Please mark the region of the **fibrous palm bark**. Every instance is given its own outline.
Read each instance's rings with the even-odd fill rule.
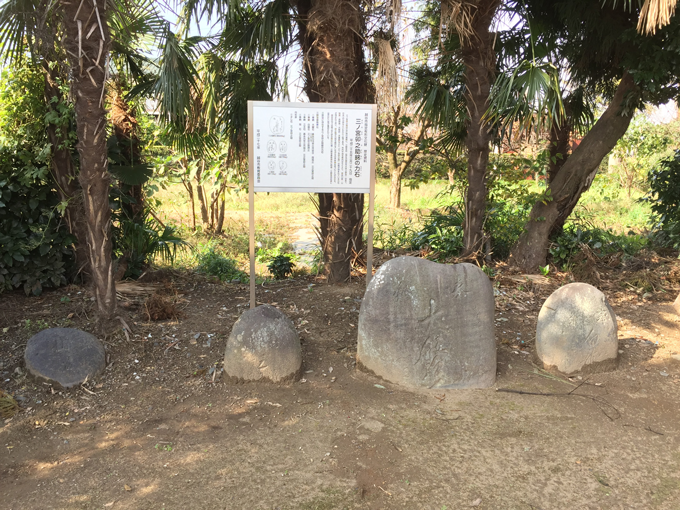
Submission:
[[[344,103],[366,103],[373,100],[373,92],[369,71],[364,55],[364,40],[365,24],[362,0],[299,0],[297,4],[299,19],[299,29],[298,38],[304,57],[305,90],[311,102]],[[349,279],[353,254],[362,252],[362,242],[364,194],[323,193],[319,195],[320,234],[328,282],[342,282]]]
[[[104,101],[110,40],[107,21],[105,0],[77,0],[60,4],[63,11],[63,22],[66,34],[66,47],[71,68],[71,88],[75,106],[80,164],[79,180],[83,193],[84,208],[87,221],[87,243],[95,295],[100,315],[106,319],[113,318],[116,308],[116,297],[112,261],[112,244],[110,232],[111,214],[108,201],[110,178],[108,170],[106,126],[107,122]]]
[[[464,227],[464,240],[463,257],[480,253],[484,240],[483,228],[487,190],[486,182],[491,140],[492,136],[485,114],[488,107],[490,91],[494,80],[496,58],[494,48],[494,36],[489,30],[501,0],[477,0],[463,4],[455,0],[448,0],[448,4],[459,4],[451,7],[453,13],[461,13],[452,22],[456,25],[461,41],[461,53],[465,68],[465,80],[466,88],[465,99],[468,111],[467,134],[465,142],[468,153],[468,188],[466,196],[466,215]],[[461,26],[467,21],[467,26]]]

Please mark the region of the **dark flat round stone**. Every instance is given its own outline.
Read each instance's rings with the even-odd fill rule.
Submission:
[[[28,372],[37,379],[53,383],[66,389],[82,384],[88,378],[93,378],[104,370],[106,363],[104,347],[100,341],[93,335],[77,329],[69,328],[52,328],[41,331],[31,338],[27,344],[24,358]]]

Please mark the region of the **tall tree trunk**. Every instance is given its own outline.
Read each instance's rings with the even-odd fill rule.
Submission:
[[[67,203],[64,216],[70,232],[76,237],[75,251],[75,268],[73,277],[80,277],[85,281],[89,280],[90,273],[89,262],[89,255],[87,249],[87,224],[84,211],[82,192],[77,177],[77,169],[73,162],[69,144],[67,127],[50,122],[46,127],[46,132],[51,145],[52,156],[51,161],[51,171],[61,200]],[[57,109],[59,104],[64,102],[64,98],[59,87],[57,70],[45,56],[42,65],[45,80],[44,97],[48,110],[58,114]]]
[[[67,37],[66,42],[71,68],[71,84],[75,105],[78,141],[77,147],[80,157],[80,168],[79,179],[83,193],[88,235],[87,243],[90,259],[95,296],[101,318],[112,319],[116,311],[116,296],[112,262],[112,244],[110,232],[111,214],[108,200],[110,179],[108,170],[106,126],[106,113],[103,102],[110,41],[106,13],[106,2],[102,0],[84,1],[60,2],[64,11],[63,22]]]
[[[226,202],[224,194],[225,193],[224,188],[227,186],[223,185],[223,187],[220,192],[219,201],[219,213],[217,223],[215,229],[215,234],[220,235],[223,230],[224,221],[225,217],[225,210]]]
[[[631,76],[625,73],[609,106],[580,144],[572,153],[549,186],[550,199],[536,202],[532,210],[524,232],[511,252],[510,263],[527,273],[537,271],[538,266],[545,265],[549,243],[549,237],[555,226],[566,219],[572,211],[581,196],[590,186],[602,160],[613,148],[626,131],[634,113],[633,109],[627,110],[623,114],[624,103],[631,94],[637,94],[639,90]]]
[[[402,174],[400,171],[400,165],[392,164],[390,161],[390,155],[388,152],[388,168],[390,176],[390,197],[389,206],[396,209],[401,207],[401,200]]]
[[[369,71],[364,56],[364,39],[365,27],[362,0],[298,0],[297,5],[300,19],[298,38],[304,56],[305,90],[311,102],[346,103],[364,103],[372,101],[373,93]],[[361,253],[362,244],[364,194],[351,194],[328,193],[319,195],[320,232],[326,273],[330,283],[347,281],[350,275],[353,252]]]
[[[469,28],[472,34],[465,36],[460,34],[462,42],[462,57],[465,65],[466,103],[469,114],[468,129],[466,144],[468,152],[468,189],[466,195],[466,216],[464,228],[464,257],[481,252],[484,238],[483,229],[487,191],[486,182],[491,136],[488,124],[483,117],[487,109],[491,86],[494,80],[496,58],[494,50],[494,38],[489,29],[499,4],[499,0],[476,0],[467,5],[472,18]]]
[[[66,202],[64,218],[71,234],[77,238],[74,245],[75,267],[70,279],[79,277],[84,281],[90,280],[89,255],[87,249],[87,227],[84,210],[82,193],[77,178],[77,167],[74,163],[68,138],[69,127],[62,123],[48,122],[46,126],[46,133],[50,142],[52,155],[50,168],[61,201]],[[35,33],[31,42],[33,55],[40,56],[44,80],[44,100],[47,108],[53,118],[59,118],[63,115],[57,108],[66,100],[59,86],[60,79],[67,80],[68,71],[56,49],[55,39],[57,32],[58,17],[53,16],[48,9],[50,2],[41,0],[35,12]]]
[[[549,143],[550,143],[549,152],[550,160],[549,160],[547,176],[548,184],[553,181],[568,158],[569,145],[571,136],[571,123],[565,119],[560,126],[554,120],[550,130]]]
[[[358,194],[318,193],[321,242],[324,258],[325,269],[328,281],[332,283],[345,281],[349,279],[352,261],[354,253],[359,254],[363,247],[363,218],[364,194]]]
[[[197,182],[196,189],[200,205],[200,209],[202,221],[205,228],[209,228],[210,224],[210,219],[208,211],[206,195],[203,187],[200,183],[205,168],[205,164],[203,161],[200,168],[198,169],[195,177]]]
[[[425,123],[420,125],[415,140],[410,140],[403,158],[400,163],[398,159],[398,150],[399,146],[398,142],[388,142],[384,141],[380,143],[385,147],[388,166],[388,170],[390,177],[390,199],[389,206],[396,209],[401,207],[401,199],[402,179],[404,174],[416,157],[422,150],[421,146],[429,125]],[[398,108],[392,112],[393,117],[393,121],[390,134],[395,139],[399,139],[399,117],[402,109]],[[413,142],[416,146],[410,146]]]
[[[196,220],[195,201],[193,187],[191,183],[188,179],[183,179],[183,183],[187,192],[189,196],[191,206],[191,210],[192,228],[195,232],[196,228]]]

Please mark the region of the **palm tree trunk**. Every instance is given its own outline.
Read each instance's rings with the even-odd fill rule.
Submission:
[[[469,27],[471,34],[462,38],[462,58],[466,67],[465,78],[467,92],[465,96],[469,116],[468,133],[466,139],[466,145],[468,152],[468,189],[466,195],[466,218],[464,226],[464,240],[463,257],[481,253],[484,239],[483,228],[487,192],[486,181],[490,148],[491,134],[484,116],[487,109],[491,86],[494,80],[496,58],[494,50],[494,38],[489,29],[499,4],[499,0],[479,0],[470,3],[469,8],[472,15],[472,21]]]
[[[571,134],[571,124],[565,119],[560,126],[555,119],[552,124],[549,139],[550,145],[549,149],[550,159],[548,166],[548,183],[553,181],[563,166],[567,159]]]
[[[364,194],[359,194],[319,193],[320,242],[324,255],[324,264],[328,281],[332,283],[345,281],[349,279],[352,259],[363,250],[363,218]]]
[[[77,0],[67,3],[60,3],[64,11],[63,22],[67,34],[66,47],[71,68],[71,84],[75,105],[78,141],[77,147],[80,157],[80,169],[79,180],[83,193],[85,213],[87,219],[88,247],[95,295],[100,315],[103,319],[112,319],[116,311],[116,297],[112,261],[112,245],[110,232],[111,214],[108,201],[110,180],[107,155],[106,114],[103,102],[110,41],[106,15],[106,4],[104,0]]]
[[[304,56],[305,90],[311,102],[346,103],[366,103],[372,101],[374,94],[364,54],[364,42],[365,24],[362,0],[298,0],[297,6],[300,19],[298,38]],[[319,195],[320,231],[326,273],[329,283],[348,281],[350,275],[353,250],[357,255],[363,251],[363,212],[364,194],[349,194],[332,193]]]
[[[626,131],[633,117],[633,111],[622,112],[625,100],[632,94],[637,94],[639,90],[631,76],[627,72],[619,84],[613,99],[607,109],[571,155],[549,185],[550,199],[536,202],[533,207],[525,230],[511,252],[510,263],[525,272],[534,272],[546,263],[550,235],[557,224],[563,223],[570,214],[583,193],[590,187],[602,160],[613,148]]]

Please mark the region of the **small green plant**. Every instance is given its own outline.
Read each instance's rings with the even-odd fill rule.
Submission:
[[[61,303],[68,303],[72,300],[67,296],[62,296],[60,300]]]
[[[374,246],[387,251],[394,251],[401,248],[409,248],[416,233],[410,220],[407,223],[399,224],[394,218],[391,224],[383,223],[377,223],[374,234]]]
[[[291,275],[295,264],[289,255],[278,255],[269,263],[267,267],[269,271],[277,280],[284,279],[288,276]]]
[[[493,279],[495,276],[495,269],[489,266],[485,265],[483,266],[482,267],[482,271],[491,279]]]
[[[550,269],[549,265],[545,265],[547,266],[539,266],[539,270],[542,276],[547,277],[549,274]]]
[[[289,253],[294,248],[290,243],[282,242],[278,242],[275,247],[267,247],[267,238],[264,241],[258,243],[258,248],[256,254],[256,262],[263,263],[282,255],[288,255],[289,257],[295,259],[294,255]],[[264,242],[264,245],[261,244]]]
[[[242,270],[238,269],[236,261],[232,259],[228,258],[217,252],[216,245],[209,244],[202,247],[197,256],[198,265],[196,269],[197,272],[218,277],[221,281],[242,282],[248,281],[248,276]]]
[[[24,322],[24,329],[29,333],[36,333],[45,329],[49,329],[49,325],[45,320],[39,319],[34,322],[27,318]]]
[[[156,444],[155,447],[156,450],[160,450],[170,452],[174,449],[173,448],[171,444]]]
[[[314,251],[313,257],[311,262],[310,273],[314,275],[318,275],[324,272],[323,252],[319,246],[318,249]]]

